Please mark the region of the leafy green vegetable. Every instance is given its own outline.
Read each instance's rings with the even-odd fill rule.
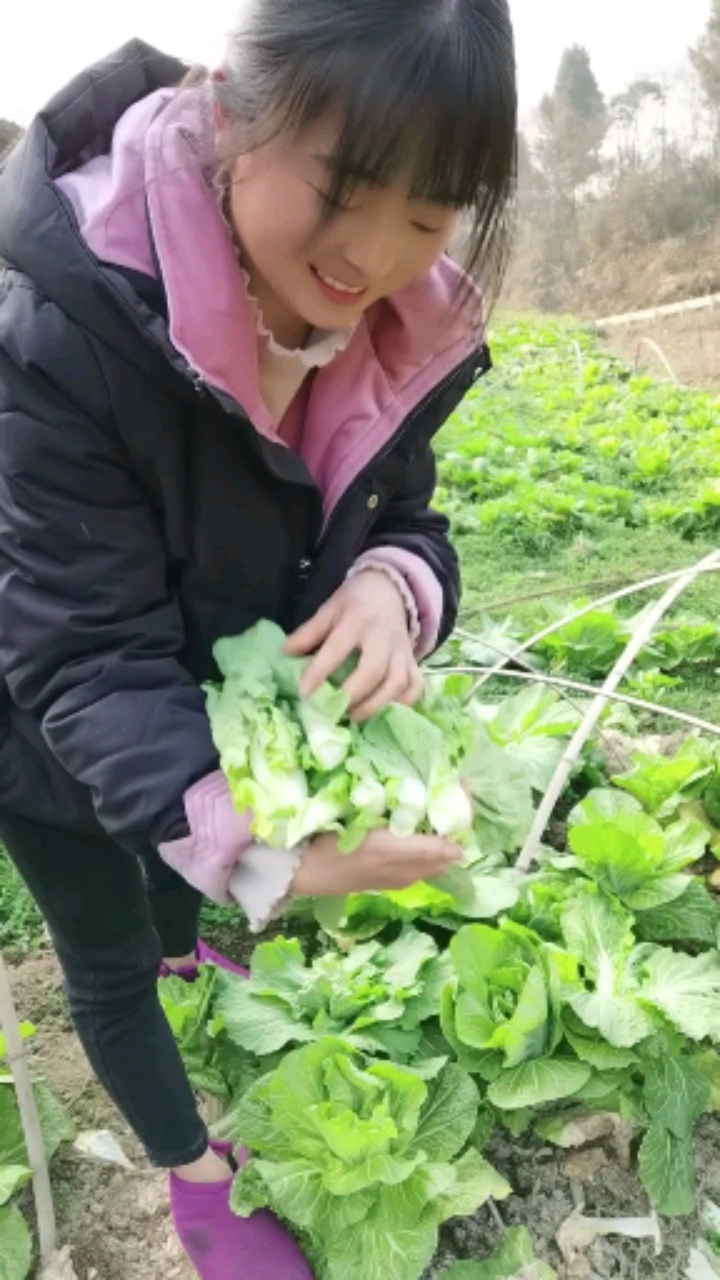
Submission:
[[[175,974],[164,979],[158,984],[159,998],[181,1052],[190,1081],[195,1088],[218,1098],[227,1103],[256,1078],[259,1070],[252,1057],[231,1041],[225,1030],[224,1019],[218,1008],[220,994],[229,976],[213,964],[198,965],[198,978],[190,984]],[[246,981],[238,976],[237,981]]]
[[[32,1245],[30,1232],[20,1211],[13,1204],[4,1204],[0,1209],[0,1280],[25,1280],[30,1270],[32,1254]]]
[[[439,955],[437,946],[429,936],[408,928],[390,946],[372,942],[356,946],[348,953],[325,952],[308,966],[299,941],[280,938],[258,945],[252,957],[250,979],[227,977],[217,1008],[232,1041],[259,1056],[273,1053],[289,1044],[319,1039],[325,1036],[341,1036],[349,1044],[372,1053],[388,1053],[395,1061],[405,1061],[416,1052],[421,1038],[421,1022],[439,1014],[440,995],[450,972],[449,957]]]
[[[667,942],[691,942],[702,945],[717,946],[720,942],[720,904],[714,899],[700,879],[691,878],[683,894],[671,902],[652,909],[635,912],[636,932],[640,941]]]
[[[327,1038],[289,1053],[275,1070],[260,1080],[243,1098],[232,1120],[252,1154],[233,1182],[232,1207],[244,1216],[267,1204],[295,1228],[308,1234],[322,1267],[318,1280],[347,1280],[360,1273],[364,1280],[415,1280],[435,1252],[438,1225],[450,1216],[472,1212],[489,1197],[509,1194],[509,1186],[474,1149],[461,1154],[476,1120],[478,1099],[474,1084],[460,1068],[450,1064],[428,1082],[407,1067],[358,1058],[344,1041]]]
[[[452,940],[450,950],[456,981],[454,999],[444,1001],[443,1012],[448,1039],[482,1053],[473,1055],[479,1069],[488,1069],[491,1077],[500,1067],[515,1067],[529,1058],[540,1058],[552,1045],[551,1004],[543,958],[544,945],[530,931],[509,922],[497,928],[481,925],[465,926]]]
[[[8,1165],[14,1166],[27,1165],[28,1161],[21,1121],[11,1076],[0,1076],[0,1167]],[[47,1158],[51,1159],[62,1141],[71,1140],[75,1135],[74,1126],[66,1110],[43,1082],[37,1082],[33,1086]]]
[[[327,682],[309,698],[300,697],[299,678],[308,660],[291,658],[283,653],[284,633],[273,622],[262,621],[242,635],[219,640],[213,652],[225,682],[207,687],[207,708],[214,737],[238,810],[252,810],[253,831],[262,840],[277,847],[293,847],[320,831],[336,831],[341,849],[348,853],[358,846],[369,829],[386,825],[399,837],[430,830],[466,841],[472,826],[473,814],[457,770],[463,738],[470,728],[468,718],[447,713],[452,699],[443,693],[436,698],[432,713],[400,705],[389,706],[361,727],[349,722],[345,692]],[[451,724],[457,725],[457,736],[443,731]]]
[[[613,783],[633,795],[646,811],[660,820],[674,816],[683,799],[702,790],[705,781],[714,770],[712,755],[706,744],[697,738],[689,737],[672,758],[651,753],[635,752],[632,758],[631,768],[626,774],[613,777]]]
[[[0,1206],[5,1205],[20,1188],[32,1178],[32,1172],[27,1166],[4,1164],[0,1166]]]
[[[639,803],[622,792],[601,789],[592,792],[570,815],[569,844],[575,855],[575,865],[608,893],[613,894],[632,910],[648,910],[662,906],[682,896],[688,888],[688,877],[680,873],[683,869],[700,858],[706,848],[706,833],[701,824],[686,818],[665,829],[641,809]]]

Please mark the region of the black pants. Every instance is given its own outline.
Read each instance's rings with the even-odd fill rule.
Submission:
[[[196,945],[201,896],[154,855],[140,862],[117,845],[98,827],[97,834],[75,834],[0,810],[0,838],[38,904],[51,933],[65,976],[65,986],[73,1021],[94,1071],[145,1147],[152,1163],[171,1168],[200,1158],[209,1140],[177,1049],[157,996],[158,965],[162,956],[188,955]]]

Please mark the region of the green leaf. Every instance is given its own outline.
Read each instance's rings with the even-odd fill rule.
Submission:
[[[448,1166],[452,1175],[452,1183],[444,1193],[439,1196],[433,1207],[433,1212],[437,1212],[439,1222],[452,1217],[468,1216],[474,1213],[489,1199],[503,1199],[512,1194],[512,1188],[505,1178],[475,1150],[471,1148],[452,1166]]]
[[[657,1007],[688,1037],[700,1041],[709,1035],[720,1039],[720,953],[710,952],[694,957],[668,949],[646,944],[638,950],[635,965],[635,981],[638,994],[645,1001]]]
[[[5,1164],[16,1165],[28,1164],[28,1160],[21,1120],[17,1106],[12,1079],[0,1079],[0,1166]],[[34,1084],[33,1088],[41,1126],[47,1159],[51,1159],[61,1142],[72,1139],[75,1135],[75,1128],[65,1108],[44,1084],[40,1082]]]
[[[18,1028],[20,1035],[23,1040],[32,1037],[36,1031],[36,1027],[31,1022],[25,1021],[20,1023]],[[7,1046],[5,1036],[0,1031],[0,1058],[6,1056],[7,1052]]]
[[[6,1204],[13,1195],[26,1183],[33,1177],[30,1169],[23,1165],[5,1165],[0,1165],[0,1206]]]
[[[29,1273],[32,1255],[32,1244],[30,1232],[24,1218],[16,1206],[9,1204],[0,1207],[0,1280],[25,1280]]]
[[[690,1061],[696,1072],[701,1076],[708,1086],[709,1092],[708,1100],[706,1109],[710,1112],[720,1112],[720,1056],[715,1049],[703,1049],[692,1054]]]
[[[256,989],[261,992],[265,989],[266,993],[294,1000],[298,991],[303,989],[306,983],[306,963],[300,942],[296,938],[288,939],[281,936],[269,942],[262,943],[255,947],[250,962],[251,979]],[[238,976],[238,980],[232,984],[237,987],[247,983],[247,979]]]
[[[629,958],[632,953],[633,941],[631,918],[605,895],[596,893],[578,898],[570,903],[561,918],[563,933],[568,947],[585,966],[595,988],[569,996],[569,1004],[586,1026],[596,1029],[604,1039],[617,1048],[631,1048],[654,1031],[655,1023],[650,1013],[646,1011],[627,972]]]
[[[639,1167],[641,1179],[657,1211],[665,1216],[684,1216],[692,1213],[695,1207],[695,1175],[693,1146],[691,1137],[678,1138],[657,1121],[650,1126],[642,1142],[639,1153]]]
[[[639,1060],[636,1054],[630,1049],[620,1048],[599,1039],[593,1039],[585,1035],[579,1035],[565,1028],[565,1037],[580,1060],[588,1063],[594,1068],[599,1071],[623,1070],[637,1064]]]
[[[555,1273],[544,1264],[536,1264],[540,1269],[532,1273],[529,1269],[535,1262],[532,1242],[528,1230],[522,1226],[508,1229],[500,1246],[484,1260],[475,1260],[456,1263],[441,1273],[440,1280],[513,1280],[520,1276],[535,1280],[554,1280]]]
[[[695,877],[688,877],[684,892],[672,901],[650,910],[635,911],[637,937],[642,941],[662,943],[666,942],[687,941],[705,945],[717,945],[720,935],[720,906],[711,895],[701,880]]]
[[[635,796],[649,813],[664,816],[674,811],[682,799],[682,791],[691,784],[712,772],[712,763],[708,761],[706,749],[697,740],[689,739],[672,759],[659,755],[637,752],[632,756],[632,767],[627,774],[611,779],[613,783]]]
[[[587,1083],[591,1074],[590,1065],[571,1059],[549,1058],[536,1058],[503,1072],[497,1080],[489,1086],[487,1095],[490,1102],[504,1111],[536,1106],[575,1094]]]
[[[261,1056],[273,1053],[293,1042],[315,1039],[311,1028],[299,1021],[284,997],[264,996],[254,992],[247,981],[242,981],[232,987],[228,987],[220,998],[217,1007],[224,1019],[227,1034],[236,1044],[257,1055]]]
[[[430,1161],[446,1161],[464,1146],[475,1125],[479,1104],[479,1096],[477,1088],[470,1076],[457,1065],[450,1063],[437,1079],[429,1084],[427,1099],[422,1109],[416,1133],[407,1153],[422,1150]]]
[[[418,1211],[416,1188],[412,1178],[399,1187],[386,1189],[379,1195],[373,1208],[356,1228],[327,1232],[330,1243],[327,1250],[327,1280],[380,1280],[416,1280],[431,1260],[437,1244],[437,1227],[432,1219],[422,1219]],[[425,1184],[422,1175],[416,1174],[419,1184]]]
[[[681,1058],[662,1057],[645,1061],[644,1100],[652,1120],[670,1131],[679,1139],[691,1135],[695,1122],[704,1111],[710,1096],[710,1086],[693,1067],[689,1060]]]

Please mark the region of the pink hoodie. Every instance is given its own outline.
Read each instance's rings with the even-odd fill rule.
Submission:
[[[202,380],[236,398],[258,431],[278,442],[277,427],[261,396],[258,381],[256,315],[236,259],[234,246],[199,158],[210,154],[213,110],[208,86],[178,92],[173,88],[160,89],[129,107],[115,126],[111,150],[58,179],[57,185],[72,202],[84,239],[98,259],[156,276],[158,263],[167,296],[170,340]],[[301,454],[323,495],[326,521],[353,479],[392,436],[411,410],[482,342],[482,306],[457,312],[454,296],[461,272],[446,256],[425,277],[371,309],[362,319],[347,347],[315,375],[303,426]],[[252,906],[243,903],[254,926],[260,928],[279,893],[257,884],[258,861],[250,848],[249,815],[234,815],[218,774],[194,786],[185,798],[191,836],[161,848],[163,856],[203,892],[221,902],[238,895],[238,878],[253,878]],[[399,548],[378,548],[361,557],[351,572],[375,566],[392,576],[405,601],[419,657],[433,649],[444,607],[441,586],[424,560]],[[268,865],[284,851],[262,851]],[[288,854],[294,871],[298,855]]]

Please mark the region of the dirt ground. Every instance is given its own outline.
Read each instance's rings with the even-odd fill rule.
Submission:
[[[643,339],[650,339],[659,346],[680,382],[687,386],[709,387],[720,391],[720,305],[716,308],[672,317],[653,323],[644,323],[606,329],[603,336],[607,346],[620,354],[632,365],[645,369],[662,378],[669,376],[657,352]]]
[[[27,956],[11,973],[20,1015],[33,1021],[39,1030],[34,1042],[37,1068],[71,1111],[79,1130],[110,1128],[135,1166],[132,1171],[96,1162],[65,1146],[53,1164],[53,1180],[62,1242],[70,1245],[78,1280],[192,1280],[193,1274],[174,1236],[168,1210],[164,1174],[149,1168],[132,1133],[96,1083],[67,1019],[58,966],[50,953]],[[647,1201],[635,1175],[621,1166],[611,1151],[597,1145],[580,1153],[559,1152],[527,1134],[516,1140],[500,1133],[487,1154],[513,1185],[514,1195],[501,1204],[485,1207],[473,1218],[455,1220],[443,1227],[439,1252],[424,1280],[435,1280],[449,1263],[459,1258],[482,1258],[498,1244],[504,1226],[526,1225],[533,1235],[538,1255],[559,1268],[561,1259],[554,1240],[559,1227],[579,1204],[589,1216],[631,1216],[648,1214]],[[696,1218],[662,1222],[663,1251],[658,1257],[650,1240],[603,1239],[596,1242],[580,1260],[580,1267],[559,1272],[562,1280],[683,1280],[690,1247],[699,1233]],[[700,1193],[720,1202],[720,1121],[710,1117],[702,1123],[698,1137],[697,1161]],[[24,1208],[31,1215],[31,1198],[27,1192]]]

